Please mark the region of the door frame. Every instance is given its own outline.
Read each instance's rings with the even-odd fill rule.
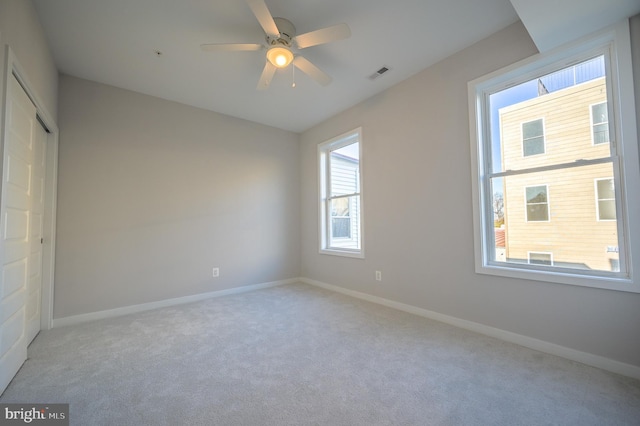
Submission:
[[[37,115],[46,128],[47,132],[44,211],[43,230],[44,241],[43,246],[42,274],[41,313],[41,330],[52,329],[53,321],[54,283],[55,261],[56,220],[58,161],[58,141],[59,131],[54,118],[47,109],[28,78],[26,73],[8,44],[4,47],[4,64],[2,84],[2,124],[1,128],[5,130],[8,117],[8,102],[7,95],[10,79],[13,74],[35,106],[37,111]],[[1,131],[0,136],[0,154],[4,157],[4,150],[6,131]],[[1,160],[0,162],[0,173],[3,173]]]

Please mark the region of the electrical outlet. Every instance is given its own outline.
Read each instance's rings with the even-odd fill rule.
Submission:
[[[219,277],[220,272],[218,267],[214,267],[212,271],[212,276],[215,278]]]
[[[376,281],[382,281],[382,276],[381,271],[375,271],[375,277]]]

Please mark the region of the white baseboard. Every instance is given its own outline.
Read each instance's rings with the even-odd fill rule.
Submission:
[[[299,278],[301,282],[371,302],[455,326],[519,345],[542,352],[558,356],[594,367],[630,377],[640,379],[640,367],[589,353],[573,349],[522,335],[470,321],[461,319],[387,299],[347,289],[337,286],[306,278]]]
[[[302,281],[298,278],[291,279],[276,281],[244,286],[176,298],[124,307],[101,311],[65,317],[53,320],[53,327],[60,327],[78,324],[96,320],[116,317],[165,307],[195,302],[212,298],[217,297],[248,292]]]

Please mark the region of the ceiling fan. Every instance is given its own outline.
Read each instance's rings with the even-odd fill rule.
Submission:
[[[348,38],[352,34],[347,24],[340,24],[298,35],[293,24],[285,18],[272,17],[264,0],[245,0],[253,12],[264,31],[266,44],[226,43],[202,44],[201,48],[206,51],[218,52],[231,51],[259,51],[266,48],[266,59],[264,68],[257,86],[257,90],[264,90],[268,88],[277,68],[285,68],[292,64],[320,84],[326,87],[331,81],[331,77],[301,55],[294,53],[293,48],[302,49]]]

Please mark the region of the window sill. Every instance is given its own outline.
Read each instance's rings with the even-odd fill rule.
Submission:
[[[346,257],[364,259],[364,251],[339,250],[341,249],[320,249],[319,252],[321,254],[329,255]]]
[[[632,279],[621,274],[618,276],[611,274],[599,276],[597,275],[583,275],[570,272],[529,269],[523,269],[521,266],[515,267],[494,263],[487,265],[476,265],[476,273],[481,274],[537,281],[603,289],[635,293],[640,293],[640,283],[636,282]]]

